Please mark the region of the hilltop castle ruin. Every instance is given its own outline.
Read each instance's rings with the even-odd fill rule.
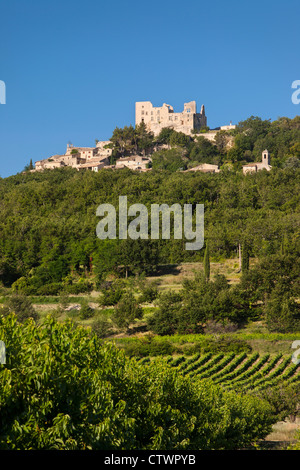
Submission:
[[[135,102],[135,124],[138,125],[144,122],[149,130],[153,132],[155,136],[159,134],[163,127],[170,127],[178,132],[182,132],[189,135],[194,130],[199,130],[202,128],[207,126],[207,118],[206,118],[204,105],[202,105],[200,113],[197,113],[195,100],[184,104],[183,112],[175,113],[173,107],[165,103],[160,107],[154,107],[150,101]]]

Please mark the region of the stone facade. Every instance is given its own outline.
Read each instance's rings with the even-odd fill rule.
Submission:
[[[112,149],[110,148],[106,148],[104,147],[110,143],[109,141],[98,141],[96,145],[96,147],[75,147],[71,144],[68,144],[67,149],[65,156],[66,155],[74,154],[76,151],[82,159],[89,160],[93,158],[104,157],[110,157],[112,153]]]
[[[148,168],[148,164],[152,162],[151,158],[146,157],[138,155],[132,155],[132,156],[120,158],[116,162],[115,168],[117,169],[126,167],[133,170],[145,170]]]
[[[193,130],[198,130],[207,125],[207,119],[205,115],[205,109],[203,104],[200,113],[197,113],[195,100],[184,104],[184,108],[182,112],[178,113],[174,113],[173,107],[165,103],[160,107],[154,107],[150,101],[135,102],[135,124],[138,125],[144,122],[149,130],[153,132],[155,136],[159,134],[162,128],[170,127],[177,131],[190,135]]]
[[[186,172],[197,171],[208,173],[217,173],[221,170],[218,167],[218,165],[208,164],[209,163],[204,163],[184,171]]]
[[[77,170],[88,170],[92,171],[97,172],[106,165],[105,164],[104,162],[96,162],[88,161],[90,162],[80,164],[77,166]]]
[[[98,141],[96,145],[97,152],[97,156],[110,157],[112,154],[112,149],[108,147],[109,148],[105,148],[112,143],[109,141]]]

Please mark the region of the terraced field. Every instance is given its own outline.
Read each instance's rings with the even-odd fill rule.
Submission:
[[[256,352],[251,354],[243,353],[237,354],[233,353],[227,354],[213,354],[209,353],[204,355],[196,354],[190,357],[182,355],[176,358],[171,357],[167,359],[169,365],[176,368],[179,372],[192,378],[203,379],[208,379],[228,390],[236,390],[245,392],[256,390],[262,390],[268,387],[275,387],[280,384],[284,383],[286,385],[300,381],[300,364],[296,364],[291,360],[291,356],[287,356],[282,354],[266,354],[262,355]]]

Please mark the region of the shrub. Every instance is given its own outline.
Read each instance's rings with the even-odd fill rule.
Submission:
[[[266,303],[265,310],[266,321],[267,327],[270,332],[279,332],[286,333],[294,330],[299,327],[299,321],[297,318],[300,312],[299,305],[291,298],[289,294],[280,294],[279,289],[274,289],[268,299]]]
[[[136,319],[142,318],[143,312],[141,307],[136,300],[131,292],[130,292],[123,295],[121,299],[116,306],[112,318],[114,323],[120,328],[126,328]]]
[[[208,320],[205,325],[204,332],[207,334],[217,334],[230,333],[235,332],[238,328],[238,326],[230,321],[222,323],[214,320]]]
[[[159,296],[157,303],[158,307],[157,311],[151,316],[147,319],[148,328],[155,333],[161,335],[171,335],[179,331],[179,327],[183,319],[181,313],[182,303],[182,299],[181,295],[176,293],[170,292],[165,292]]]
[[[56,283],[52,283],[46,284],[40,287],[36,290],[37,295],[56,295],[60,293],[63,287],[61,283],[57,282]]]
[[[90,292],[93,288],[93,283],[87,280],[81,278],[75,283],[73,283],[69,285],[65,285],[64,287],[64,291],[65,293],[74,294],[86,293]]]
[[[167,340],[157,341],[150,335],[148,335],[137,341],[132,341],[125,344],[123,347],[125,354],[131,357],[134,356],[140,357],[155,356],[161,356],[159,355],[166,356],[170,355],[177,349]]]
[[[35,286],[30,284],[30,281],[25,277],[21,277],[15,281],[12,285],[11,288],[12,288],[12,292],[17,293],[19,293],[27,296],[28,295],[36,295],[37,293],[38,288]]]
[[[107,285],[104,287],[98,300],[99,305],[102,306],[109,306],[116,305],[121,299],[124,293],[124,291],[120,285],[118,284],[113,284],[111,285]]]
[[[234,352],[232,353],[238,354],[244,352],[248,353],[252,352],[252,348],[246,341],[239,339],[233,339],[229,337],[224,337],[220,336],[219,338],[207,340],[206,342],[204,341],[201,346],[201,350],[204,354],[210,352],[216,354],[221,352],[225,353],[229,353]]]
[[[94,310],[89,304],[87,299],[82,299],[80,303],[81,303],[80,311],[79,314],[80,318],[84,320],[90,318],[94,315]]]
[[[289,416],[293,421],[298,413],[300,397],[300,383],[294,383],[289,385],[281,384],[276,387],[269,387],[261,391],[257,392],[257,395],[265,400],[269,403],[272,408],[272,412],[274,415],[277,421],[282,421]]]
[[[38,320],[39,316],[28,297],[22,294],[14,294],[7,298],[3,306],[0,311],[1,314],[5,316],[10,315],[8,314],[13,313],[17,316],[18,321],[23,322],[29,318],[36,320]]]
[[[149,283],[141,283],[140,287],[141,295],[139,301],[142,303],[152,303],[158,296],[158,290],[157,283],[155,282],[151,282]]]
[[[102,314],[97,317],[93,322],[91,327],[93,332],[100,338],[104,338],[110,335],[112,332],[111,322],[110,322],[105,314]]]

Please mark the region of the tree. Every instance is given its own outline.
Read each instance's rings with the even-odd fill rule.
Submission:
[[[191,140],[189,136],[182,132],[173,131],[170,136],[169,142],[172,147],[185,147],[189,144]]]
[[[220,159],[218,157],[219,153],[217,147],[207,139],[201,136],[199,136],[189,147],[189,151],[188,156],[191,162],[214,163],[218,163]]]
[[[172,128],[168,127],[164,127],[166,128],[162,128],[159,134],[156,139],[156,142],[160,144],[170,144],[170,138],[173,132],[174,132]]]
[[[136,319],[140,319],[143,315],[143,311],[137,300],[135,298],[132,292],[129,292],[124,294],[114,309],[114,313],[112,319],[115,324],[120,328],[128,328],[131,323]]]
[[[156,312],[152,316],[148,318],[147,323],[150,330],[157,334],[162,335],[172,335],[178,331],[178,325],[180,322],[181,316],[182,298],[180,294],[169,291],[161,294],[157,300],[157,304],[158,308]]]
[[[93,332],[100,338],[104,338],[108,336],[113,333],[112,327],[112,323],[110,319],[104,312],[103,314],[97,315],[97,317],[93,322],[91,326]]]
[[[112,137],[110,139],[113,145],[113,150],[118,153],[123,157],[126,153],[130,153],[134,149],[135,143],[135,128],[131,125],[129,126],[124,126],[124,128],[119,128],[117,127],[114,129]]]
[[[226,131],[220,131],[216,133],[215,138],[214,138],[217,150],[222,154],[225,154],[226,152],[229,139],[228,134]]]
[[[209,247],[209,243],[207,240],[206,244],[203,263],[204,267],[204,274],[206,281],[209,281],[210,277],[210,260]]]
[[[141,292],[140,301],[141,303],[146,302],[153,302],[158,296],[159,295],[157,282],[155,281],[149,282],[141,281],[139,284],[139,288]]]
[[[160,150],[153,153],[152,158],[152,167],[154,170],[161,169],[174,172],[181,169],[186,169],[187,164],[187,160],[184,156],[184,150],[179,148],[173,148],[168,150]]]
[[[101,294],[98,300],[100,306],[109,306],[116,305],[121,299],[124,294],[124,291],[121,283],[116,281],[117,282],[105,284],[99,287],[101,287]]]
[[[0,314],[7,316],[11,313],[15,314],[19,322],[23,322],[30,318],[36,321],[38,320],[39,316],[28,297],[22,294],[17,293],[12,295],[5,300],[4,306],[0,310]]]
[[[300,395],[300,386],[297,382],[289,385],[281,384],[275,387],[271,386],[257,393],[257,395],[267,401],[271,405],[272,409],[272,413],[277,421],[282,421],[289,417],[290,417],[291,421],[294,421],[299,409]]]
[[[158,264],[158,242],[151,240],[136,239],[138,240],[126,239],[128,240],[122,240],[118,248],[118,255],[119,265],[125,267],[126,278],[130,272],[139,276],[143,273],[148,275],[156,272]]]
[[[241,257],[242,255],[241,264],[241,269],[243,273],[249,270],[249,249],[247,241],[244,241],[242,245],[242,252]]]
[[[287,158],[283,166],[285,168],[300,168],[300,158],[297,156],[292,156]]]
[[[24,169],[22,170],[25,172],[29,171],[34,169],[34,166],[31,158],[29,164],[25,165]]]
[[[243,296],[243,292],[237,287],[229,285],[225,276],[219,274],[215,275],[213,280],[207,280],[203,273],[198,273],[194,279],[184,280],[182,294],[183,300],[180,315],[183,323],[185,321],[187,332],[201,332],[208,321],[213,321],[221,323],[225,325],[229,323],[240,324],[252,315],[249,309],[249,301]]]
[[[80,303],[81,305],[79,314],[80,318],[84,320],[89,318],[93,317],[94,313],[94,309],[90,306],[88,300],[84,298],[80,300]]]
[[[136,126],[135,131],[136,152],[142,152],[144,156],[148,150],[154,149],[153,148],[154,142],[154,135],[152,132],[148,131],[145,123],[141,122],[140,124]]]
[[[266,323],[269,330],[270,331],[280,332],[284,333],[289,332],[294,330],[297,324],[299,328],[299,319],[297,322],[297,318],[300,312],[299,305],[292,299],[288,293],[282,294],[280,286],[276,286],[273,290],[267,301],[266,300],[265,311]]]

